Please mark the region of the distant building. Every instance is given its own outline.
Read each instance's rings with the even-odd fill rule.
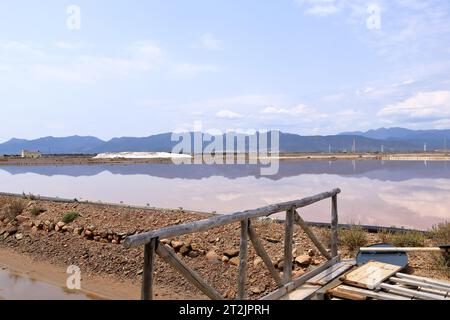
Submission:
[[[23,149],[21,153],[21,157],[24,158],[39,158],[41,157],[41,153],[39,151],[35,152],[26,150]]]

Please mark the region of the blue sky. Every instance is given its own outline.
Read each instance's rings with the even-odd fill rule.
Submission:
[[[307,135],[395,126],[417,129],[450,128],[450,2],[446,0],[267,0],[223,1],[201,0],[134,1],[102,0],[45,1],[3,0],[0,4],[0,102],[3,118],[0,134],[0,142],[12,138],[34,138],[43,136],[94,135],[104,139],[120,136],[145,136],[156,133],[180,130],[193,130],[195,126],[209,131],[277,129]],[[71,4],[81,8],[80,29],[70,30],[66,21],[73,16],[66,11]]]

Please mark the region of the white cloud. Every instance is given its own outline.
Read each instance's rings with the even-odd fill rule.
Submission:
[[[265,108],[262,112],[264,114],[283,114],[287,115],[296,116],[306,115],[310,113],[311,113],[312,109],[305,105],[301,104],[293,108],[288,109],[286,108],[278,108],[273,106],[269,106]]]
[[[217,118],[226,119],[238,119],[243,117],[244,116],[240,114],[229,110],[222,110],[218,112],[217,111],[216,116]]]
[[[216,36],[210,33],[205,33],[200,36],[200,38],[199,42],[196,46],[195,44],[194,47],[198,47],[203,49],[212,50],[219,50],[223,49],[223,42],[215,37]]]
[[[297,5],[301,7],[306,7],[305,14],[311,15],[322,16],[328,16],[336,13],[340,11],[340,2],[335,0],[293,0]]]
[[[408,122],[428,122],[442,120],[450,117],[450,91],[432,91],[428,92],[420,92],[409,98],[400,102],[386,106],[378,112],[378,116],[387,120],[402,120]]]

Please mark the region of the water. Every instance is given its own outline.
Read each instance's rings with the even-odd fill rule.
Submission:
[[[86,294],[79,292],[69,291],[68,289],[59,287],[16,274],[8,271],[8,270],[0,268],[0,300],[90,300],[94,298]]]
[[[342,189],[338,202],[340,222],[426,229],[439,222],[450,219],[450,163],[445,161],[422,162],[418,161],[281,161],[278,175],[261,177],[259,167],[255,165],[182,165],[162,164],[128,165],[60,166],[20,166],[0,167],[0,191],[18,193],[23,192],[65,198],[132,204],[171,208],[182,208],[208,212],[229,213],[255,208],[279,202],[298,199],[338,187]],[[330,202],[326,201],[304,209],[302,213],[307,221],[330,222]]]

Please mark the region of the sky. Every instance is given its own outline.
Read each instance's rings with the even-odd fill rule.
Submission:
[[[325,135],[348,131],[397,126],[414,129],[450,129],[450,2],[446,0],[229,0],[225,1],[201,0],[130,1],[107,0],[45,0],[41,1],[1,0],[0,5],[0,102],[2,121],[0,128],[0,142],[14,137],[30,139],[47,136],[91,135],[104,139],[125,136],[146,136],[162,132],[199,129],[210,132],[267,130],[274,129],[305,135]]]

